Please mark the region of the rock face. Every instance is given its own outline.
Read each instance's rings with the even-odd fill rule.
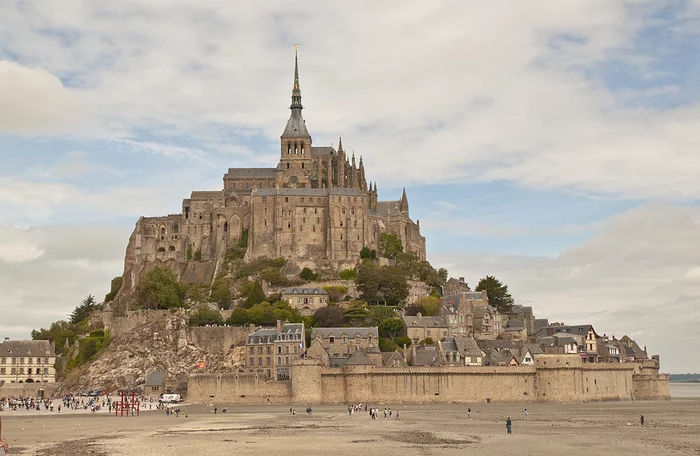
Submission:
[[[203,373],[237,372],[244,364],[245,353],[243,344],[247,328],[224,327],[200,328],[189,328],[187,311],[181,309],[176,311],[142,311],[133,313],[124,317],[115,317],[113,323],[108,347],[86,368],[80,368],[70,373],[66,378],[64,389],[68,391],[99,388],[109,390],[143,385],[148,375],[155,370],[165,371],[170,378],[182,374]],[[228,347],[210,346],[211,340],[220,341],[222,333],[227,333],[227,340],[232,342]],[[212,337],[204,337],[209,329],[212,333]],[[205,368],[198,368],[198,363],[205,363]]]

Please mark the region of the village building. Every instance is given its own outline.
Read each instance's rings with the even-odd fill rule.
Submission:
[[[411,344],[411,366],[440,366],[444,365],[439,348],[437,344],[431,344],[421,345]]]
[[[350,327],[346,328],[340,327],[320,328],[313,328],[312,335],[312,341],[318,341],[327,352],[332,359],[343,358],[349,358],[359,349],[377,348],[379,341],[378,327]]]
[[[298,309],[302,316],[311,316],[319,309],[328,305],[329,293],[321,288],[315,288],[292,287],[288,288],[284,288],[281,293],[281,300],[288,302],[291,307]]]
[[[646,349],[646,345],[643,350],[637,343],[626,335],[618,340],[615,345],[619,347],[620,356],[622,361],[629,362],[641,361],[649,359]]]
[[[437,340],[441,340],[449,335],[449,329],[444,319],[438,316],[423,316],[420,312],[415,316],[403,316],[403,320],[405,325],[405,335],[411,339],[414,345],[421,341],[428,339]]]
[[[462,293],[472,291],[468,285],[465,281],[465,277],[459,277],[458,279],[451,277],[447,281],[443,287],[443,296],[447,296],[458,295]]]
[[[510,350],[506,351],[500,351],[493,349],[487,349],[485,353],[484,365],[489,366],[518,366],[518,361],[513,355]]]
[[[527,330],[525,325],[523,321],[514,319],[506,321],[504,330],[504,334],[508,335],[512,340],[523,341],[527,339]]]
[[[305,342],[304,323],[290,323],[278,321],[276,328],[253,328],[246,341],[246,369],[250,372],[256,373],[267,378],[275,378],[279,380],[285,380],[291,378],[291,368],[292,360],[303,355]]]
[[[502,315],[493,307],[488,305],[486,306],[473,307],[473,335],[475,339],[495,339],[503,332],[502,323]]]
[[[567,335],[556,335],[543,337],[536,339],[537,343],[543,346],[546,354],[577,354],[579,343],[575,338]]]
[[[504,317],[510,320],[517,320],[522,322],[525,328],[525,333],[523,339],[535,334],[535,320],[532,306],[513,305],[511,310],[503,313]]]
[[[482,366],[484,354],[478,346],[475,340],[472,337],[458,336],[456,337],[449,337],[442,341],[438,342],[443,361],[446,365],[465,366]]]
[[[420,297],[424,297],[430,295],[430,288],[425,282],[414,280],[408,280],[407,283],[409,287],[409,293],[405,303],[410,304],[415,304]]]
[[[403,353],[398,350],[393,351],[395,352],[382,352],[382,363],[383,367],[400,368],[404,368],[408,366],[403,354]]]
[[[439,308],[439,315],[444,319],[448,326],[448,332],[449,336],[470,336],[473,332],[473,313],[472,308],[469,304],[466,299],[462,299],[463,294],[452,295],[444,296],[441,300]]]
[[[56,356],[53,344],[47,340],[11,340],[6,336],[4,340],[0,345],[0,386],[6,383],[55,383],[55,368]]]

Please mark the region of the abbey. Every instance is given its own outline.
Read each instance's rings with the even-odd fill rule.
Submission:
[[[223,178],[223,189],[216,191],[193,191],[188,199],[183,200],[182,213],[159,217],[141,217],[137,223],[127,248],[124,281],[127,290],[136,286],[140,273],[149,265],[158,262],[185,263],[194,256],[203,262],[215,262],[223,258],[227,248],[238,243],[246,229],[248,234],[246,260],[262,257],[284,257],[299,267],[315,266],[339,269],[353,266],[359,261],[361,248],[377,249],[381,233],[393,233],[401,239],[405,250],[424,260],[426,254],[425,239],[420,233],[420,224],[411,220],[405,189],[400,200],[379,201],[376,183],[368,182],[362,158],[349,157],[339,140],[337,149],[330,146],[313,146],[312,139],[302,115],[301,91],[299,83],[298,57],[296,57],[289,119],[281,135],[279,164],[273,168],[230,168]]]

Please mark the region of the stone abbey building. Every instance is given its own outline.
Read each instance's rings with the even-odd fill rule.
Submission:
[[[376,183],[368,182],[362,158],[349,157],[339,140],[337,149],[330,146],[314,146],[302,114],[301,92],[298,71],[298,59],[295,55],[295,67],[289,119],[281,135],[279,164],[273,168],[230,168],[223,178],[223,189],[216,191],[193,191],[188,199],[183,200],[182,213],[159,217],[141,217],[137,223],[127,249],[124,279],[127,290],[135,287],[144,268],[156,262],[185,263],[193,253],[204,262],[214,262],[223,257],[227,247],[238,242],[244,231],[248,229],[248,246],[246,260],[262,257],[284,257],[300,267],[327,267],[337,269],[352,267],[359,261],[361,248],[377,249],[381,233],[394,233],[402,240],[405,250],[424,260],[426,255],[425,238],[421,235],[419,222],[411,220],[405,189],[400,200],[379,201]]]

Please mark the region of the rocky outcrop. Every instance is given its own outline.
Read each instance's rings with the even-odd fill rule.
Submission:
[[[155,370],[165,371],[171,378],[181,374],[204,373],[237,372],[244,364],[244,346],[233,344],[226,350],[212,351],[200,346],[200,342],[187,325],[187,311],[180,309],[176,311],[144,311],[140,314],[120,318],[130,318],[132,324],[122,326],[124,330],[119,330],[120,325],[115,325],[115,330],[110,333],[109,345],[89,366],[71,372],[65,380],[64,390],[74,390],[98,388],[109,390],[143,385],[148,375]],[[240,328],[229,329],[240,332]],[[204,368],[197,367],[204,362]],[[222,328],[210,328],[217,331]],[[201,331],[208,328],[197,328]]]

